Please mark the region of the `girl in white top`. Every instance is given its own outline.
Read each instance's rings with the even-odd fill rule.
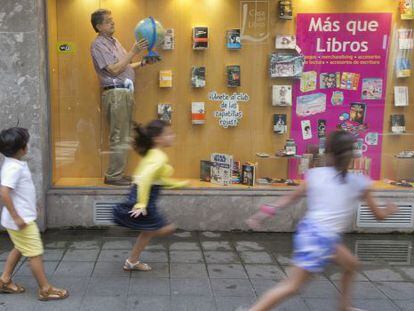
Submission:
[[[354,208],[360,199],[364,199],[377,219],[383,219],[397,210],[396,205],[390,204],[385,208],[378,208],[372,197],[370,189],[371,181],[366,176],[349,173],[348,168],[353,156],[354,137],[350,133],[343,131],[334,131],[329,137],[327,143],[327,159],[330,166],[310,169],[307,173],[304,183],[293,193],[282,198],[274,205],[262,205],[260,211],[247,220],[248,225],[254,229],[258,229],[263,220],[274,215],[276,210],[290,205],[306,194],[308,209],[306,214],[299,224],[294,239],[293,267],[288,278],[277,286],[266,293],[251,307],[250,311],[262,311],[269,310],[297,292],[313,273],[321,272],[328,262],[332,259],[343,268],[341,297],[339,311],[355,311],[359,309],[352,308],[350,295],[352,282],[358,265],[358,259],[341,243],[341,235],[345,230],[352,219]]]

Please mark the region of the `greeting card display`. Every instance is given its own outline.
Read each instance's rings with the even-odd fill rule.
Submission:
[[[241,85],[241,75],[240,66],[238,65],[233,65],[231,66],[227,66],[227,86],[230,87],[237,87]]]
[[[290,85],[273,85],[272,88],[272,105],[275,106],[291,106],[292,104],[292,86]]]
[[[227,42],[226,45],[228,49],[241,49],[241,40],[240,29],[230,29],[232,30],[227,30],[226,37]]]
[[[171,123],[172,115],[172,108],[171,104],[158,104],[158,119],[161,120]]]
[[[292,35],[277,35],[275,41],[275,48],[278,49],[295,49],[296,47],[296,36]]]
[[[206,68],[204,67],[192,67],[191,78],[192,87],[196,88],[200,88],[205,87],[206,83]]]
[[[174,29],[170,28],[171,29],[166,29],[165,32],[163,44],[162,46],[163,50],[173,50],[175,47],[175,38]]]
[[[286,77],[300,78],[302,74],[304,65],[304,56],[302,55],[290,53],[273,53],[270,57],[270,67],[269,69],[271,78]]]
[[[198,50],[207,49],[208,47],[208,27],[194,27],[193,30],[193,49]]]

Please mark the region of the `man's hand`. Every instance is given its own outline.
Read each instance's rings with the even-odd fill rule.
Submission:
[[[132,53],[137,54],[144,50],[148,48],[148,41],[146,39],[142,39],[139,41],[134,43],[134,44],[131,49]]]
[[[19,230],[23,230],[27,225],[24,221],[20,216],[18,216],[13,219],[17,226],[18,226]]]

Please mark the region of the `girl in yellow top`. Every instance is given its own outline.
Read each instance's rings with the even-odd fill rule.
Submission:
[[[161,150],[172,145],[175,139],[175,135],[168,123],[160,120],[154,120],[144,127],[137,125],[135,127],[135,149],[143,157],[134,173],[133,185],[130,193],[126,201],[116,206],[113,211],[114,219],[117,224],[123,226],[141,231],[133,248],[130,257],[125,261],[124,270],[128,271],[133,270],[141,270],[146,271],[151,270],[150,266],[139,261],[140,254],[148,244],[151,238],[170,234],[174,232],[176,228],[174,224],[168,224],[163,216],[158,210],[156,204],[159,193],[161,187],[170,189],[173,188],[183,187],[188,183],[185,181],[177,181],[169,177],[173,174],[173,169],[168,163],[168,156]]]

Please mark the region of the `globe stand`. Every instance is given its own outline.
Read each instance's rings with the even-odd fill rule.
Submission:
[[[154,62],[161,61],[162,59],[160,55],[154,51],[152,49],[148,48],[148,53],[145,57],[144,55],[144,60],[147,62],[153,63]]]

